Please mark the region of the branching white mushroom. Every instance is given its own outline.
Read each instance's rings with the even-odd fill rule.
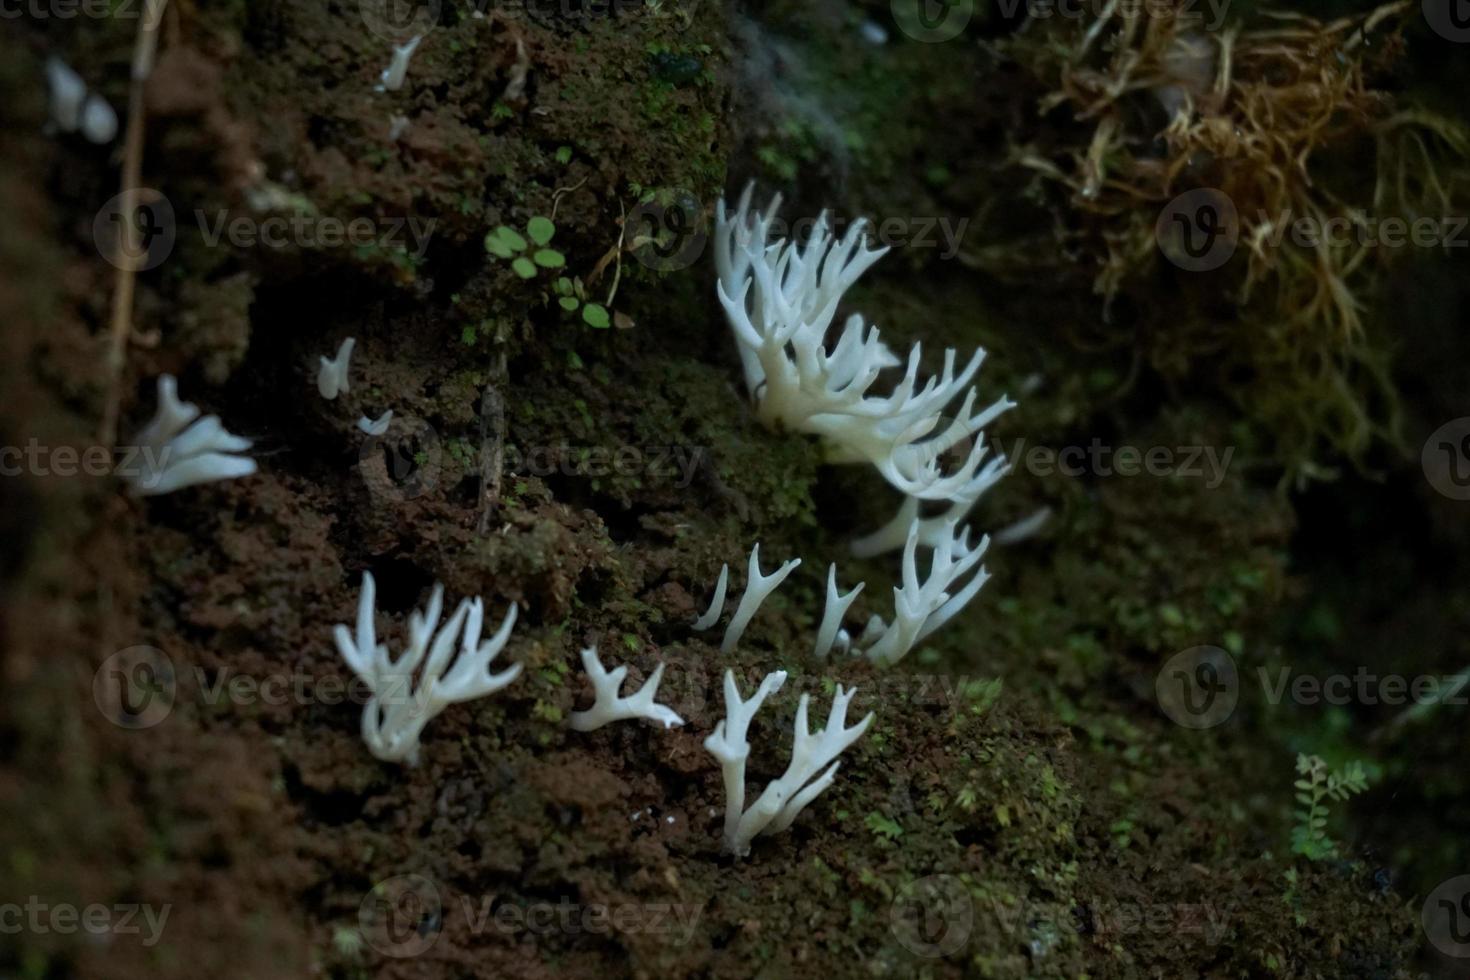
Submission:
[[[142,496],[166,494],[188,486],[246,476],[256,472],[257,466],[253,459],[239,455],[252,447],[251,440],[229,433],[215,414],[199,418],[200,410],[196,405],[180,401],[177,395],[177,382],[173,376],[164,374],[157,381],[157,407],[154,417],[134,438],[136,453],[119,468],[135,494]]]
[[[572,713],[569,718],[570,727],[579,732],[591,731],[611,722],[642,718],[661,724],[665,729],[685,724],[683,719],[667,706],[656,704],[654,700],[666,665],[661,661],[639,690],[632,696],[625,698],[618,696],[621,685],[628,672],[627,665],[620,666],[609,672],[602,666],[595,646],[581,650],[581,657],[587,674],[594,688],[595,702],[589,710]]]
[[[721,652],[727,654],[733,651],[748,624],[765,600],[786,578],[801,563],[801,559],[793,559],[785,563],[776,571],[767,577],[759,571],[758,542],[753,548],[749,561],[746,587],[723,637]]]
[[[490,639],[481,642],[484,611],[482,599],[462,600],[447,623],[436,632],[443,608],[443,586],[435,584],[426,612],[412,611],[408,621],[409,647],[397,660],[390,657],[387,646],[377,643],[375,631],[375,581],[371,573],[364,573],[355,636],[342,624],[333,633],[340,654],[373,695],[362,712],[361,735],[373,755],[383,761],[417,765],[420,736],[427,723],[450,704],[477,699],[500,690],[518,678],[523,666],[518,663],[497,674],[489,669],[507,642],[517,616],[517,606],[513,603],[500,627]],[[456,640],[461,639],[459,653],[450,669]]]
[[[785,240],[768,244],[780,197],[763,214],[750,212],[751,187],[747,187],[733,216],[727,217],[723,200],[718,205],[714,252],[719,279],[716,290],[735,335],[748,389],[763,422],[822,437],[831,462],[870,462],[893,486],[914,499],[951,501],[950,517],[960,520],[982,493],[1004,472],[1004,461],[989,458],[982,429],[1015,404],[1004,396],[976,411],[977,390],[969,386],[986,356],[981,349],[957,372],[955,350],[946,350],[942,374],[918,385],[921,346],[911,348],[903,380],[887,396],[868,393],[882,371],[903,364],[858,313],[850,316],[830,352],[824,341],[844,292],[887,251],[862,248],[864,225],[859,220],[841,241],[832,236],[823,212],[805,247]],[[946,473],[945,455],[968,441],[973,439],[957,469]],[[901,545],[905,519],[896,542],[889,532],[873,536],[869,544]],[[964,391],[964,399],[956,417],[946,418],[946,407]]]
[[[786,673],[778,671],[767,676],[750,702],[741,701],[732,671],[726,671],[724,689],[727,715],[705,741],[705,747],[722,764],[727,804],[723,842],[727,851],[739,857],[749,853],[751,841],[761,833],[778,833],[787,829],[802,810],[831,785],[839,765],[838,756],[860,738],[872,722],[872,713],[851,728],[844,726],[848,706],[856,691],[838,685],[826,726],[813,736],[808,725],[809,695],[801,695],[796,713],[792,759],[784,775],[770,783],[748,811],[744,811],[744,774],[750,748],[745,736],[751,719],[767,697],[783,685]]]
[[[324,399],[334,400],[339,394],[350,391],[349,378],[350,360],[355,347],[355,338],[347,337],[341,344],[334,358],[321,357],[317,380],[319,392]]]
[[[717,724],[713,733],[705,739],[704,746],[721,764],[725,791],[726,807],[723,836],[727,849],[740,854],[734,847],[744,809],[745,783],[745,769],[750,747],[746,737],[750,722],[767,697],[780,689],[787,677],[786,671],[773,671],[763,679],[757,691],[749,701],[741,700],[732,670],[727,669],[724,679],[724,696],[727,716]]]
[[[913,497],[906,497],[894,517],[877,530],[853,541],[850,547],[856,557],[871,557],[901,548],[905,545],[911,526],[917,521],[919,525],[918,543],[921,547],[932,548],[944,540],[948,526],[962,521],[982,494],[1010,471],[1010,464],[998,456],[988,463],[974,481],[959,494],[942,513],[928,517],[920,517],[920,501]]]
[[[976,547],[969,546],[969,528],[960,530],[952,520],[945,525],[944,536],[933,548],[928,579],[920,584],[916,556],[921,531],[919,521],[911,525],[903,555],[902,587],[894,589],[895,610],[892,624],[885,623],[875,615],[859,642],[869,659],[878,664],[890,665],[902,659],[914,646],[943,625],[964,607],[984,585],[990,576],[980,561],[988,548],[989,538],[984,536]],[[950,591],[976,567],[980,566],[968,583],[956,591]]]
[[[857,586],[845,595],[839,594],[836,579],[836,566],[834,562],[829,568],[826,600],[823,617],[814,646],[814,657],[823,658],[832,650],[835,642],[840,652],[845,652],[850,644],[850,639],[841,627],[843,617],[848,609],[865,587],[865,583],[860,582]]]

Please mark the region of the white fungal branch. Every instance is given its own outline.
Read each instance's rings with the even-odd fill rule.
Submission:
[[[749,724],[767,697],[779,690],[788,676],[784,671],[773,671],[763,679],[757,691],[748,702],[741,700],[732,670],[727,669],[724,679],[725,719],[718,722],[714,731],[704,742],[704,747],[721,763],[726,799],[726,807],[723,836],[727,849],[740,854],[734,847],[744,809],[745,768],[750,748],[747,738]]]
[[[723,843],[728,852],[740,857],[749,853],[751,841],[761,833],[778,833],[787,829],[802,810],[831,785],[839,765],[838,756],[859,739],[873,721],[872,712],[853,727],[845,727],[846,712],[856,689],[846,690],[838,684],[826,726],[814,735],[810,732],[808,720],[809,695],[801,695],[796,714],[791,762],[781,777],[770,782],[749,810],[743,811],[745,765],[750,751],[746,736],[750,720],[768,695],[782,686],[787,675],[779,671],[767,676],[750,702],[741,701],[732,671],[726,671],[725,682],[726,717],[705,741],[705,747],[722,764],[727,802]]]
[[[350,391],[349,378],[350,359],[355,348],[355,338],[349,337],[342,342],[333,358],[321,357],[317,380],[319,393],[325,400],[335,400],[339,394]]]
[[[419,757],[419,737],[427,723],[450,704],[476,699],[499,691],[517,678],[523,667],[518,663],[497,674],[490,667],[505,646],[517,617],[517,606],[513,603],[495,635],[481,642],[484,612],[482,599],[462,600],[446,624],[438,629],[443,607],[443,585],[435,584],[426,612],[412,611],[408,622],[409,642],[407,650],[395,660],[386,646],[377,642],[375,630],[375,581],[370,572],[364,574],[354,635],[345,625],[335,626],[334,637],[340,654],[372,694],[362,714],[361,735],[373,755],[383,761],[416,765]],[[460,641],[458,656],[454,655],[456,640]]]
[[[625,698],[619,696],[619,691],[628,671],[627,665],[620,666],[609,672],[602,666],[595,646],[581,650],[581,657],[587,674],[594,688],[595,702],[589,710],[572,713],[569,718],[570,727],[579,732],[591,731],[615,721],[643,718],[663,725],[664,729],[685,724],[683,719],[669,707],[654,703],[665,666],[661,661],[639,690],[632,696]]]
[[[733,651],[745,629],[759,608],[792,571],[801,564],[801,559],[793,559],[785,563],[776,571],[767,577],[760,572],[757,542],[753,547],[749,560],[746,588],[725,632],[720,652],[727,654]]]
[[[916,520],[911,526],[903,554],[902,587],[894,589],[895,610],[892,624],[873,616],[859,643],[870,660],[881,665],[891,665],[902,659],[914,646],[943,625],[964,607],[984,585],[990,576],[980,561],[988,548],[989,538],[984,536],[976,546],[970,547],[968,528],[960,530],[952,520],[945,525],[943,538],[935,543],[931,556],[930,571],[926,580],[920,583],[917,564],[920,524]],[[960,581],[974,570],[967,584],[959,586]]]
[[[723,612],[727,591],[729,572],[729,564],[723,564],[717,582],[710,606],[706,612],[693,623],[694,630],[703,631],[712,628],[717,622]]]
[[[161,495],[194,485],[246,476],[257,472],[257,465],[253,459],[238,454],[251,449],[252,441],[229,433],[215,414],[201,417],[197,405],[180,401],[177,395],[177,382],[173,376],[164,374],[157,381],[157,406],[154,417],[136,436],[133,459],[121,468],[134,493],[140,496]]]
[[[787,241],[768,242],[780,199],[774,199],[765,214],[750,212],[751,187],[747,187],[732,217],[719,202],[714,249],[719,279],[716,290],[736,338],[748,390],[763,422],[822,437],[832,463],[868,462],[902,493],[917,499],[951,501],[955,506],[950,516],[961,519],[981,493],[1005,472],[1004,460],[990,458],[982,429],[1015,404],[1004,396],[977,411],[977,391],[970,385],[986,355],[981,349],[958,371],[955,350],[945,351],[943,372],[919,385],[920,345],[915,344],[908,355],[904,377],[887,396],[869,393],[882,371],[903,365],[860,314],[850,315],[830,352],[825,339],[844,292],[887,251],[863,248],[864,224],[858,220],[842,240],[834,238],[824,211],[805,246]],[[963,462],[948,472],[945,455],[963,448]],[[947,417],[946,408],[964,392],[958,414]]]
[[[845,651],[850,643],[846,631],[841,628],[843,618],[848,609],[865,587],[865,583],[860,583],[845,595],[839,594],[836,579],[836,563],[829,565],[826,600],[823,617],[814,646],[814,655],[819,658],[825,657],[836,643],[840,651]]]
[[[423,39],[423,35],[417,35],[401,46],[395,46],[390,65],[381,74],[379,91],[397,91],[401,89],[406,79],[406,75],[413,55]]]

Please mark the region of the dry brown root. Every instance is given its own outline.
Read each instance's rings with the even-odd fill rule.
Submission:
[[[1155,239],[1155,220],[1168,203],[1187,191],[1209,187],[1227,196],[1238,214],[1236,254],[1223,268],[1181,283],[1179,288],[1229,299],[1236,309],[1234,356],[1259,378],[1296,390],[1283,422],[1354,456],[1392,421],[1392,397],[1363,323],[1368,299],[1384,266],[1405,249],[1381,248],[1370,227],[1376,219],[1448,215],[1464,196],[1470,138],[1461,128],[1424,110],[1400,107],[1372,81],[1402,53],[1401,29],[1418,6],[1399,0],[1363,16],[1324,22],[1293,13],[1259,14],[1244,24],[1211,29],[1181,1],[1178,16],[1158,16],[1156,7],[1114,1],[1091,22],[1027,27],[1011,44],[1010,55],[1052,89],[1039,106],[1052,126],[1015,150],[1012,161],[1033,174],[1040,187],[1064,190],[1064,200],[1052,193],[1063,251],[1091,266],[1094,288],[1109,305],[1118,294],[1156,290],[1162,254]],[[1165,329],[1150,329],[1160,347],[1145,354],[1159,370],[1188,369],[1191,356],[1220,349],[1219,329],[1177,319]],[[1304,241],[1292,232],[1298,225],[1341,232]],[[1309,405],[1326,398],[1329,410]]]

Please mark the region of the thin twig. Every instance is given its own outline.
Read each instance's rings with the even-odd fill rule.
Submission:
[[[501,494],[506,428],[504,399],[500,392],[506,381],[506,356],[503,344],[498,353],[493,379],[486,385],[482,398],[480,418],[480,509],[478,533],[482,535],[486,533],[497,509]]]
[[[122,377],[126,362],[127,343],[132,331],[132,314],[136,273],[141,260],[139,235],[136,221],[144,144],[145,86],[153,66],[159,28],[168,0],[147,0],[135,43],[129,90],[129,119],[126,133],[119,204],[122,218],[121,247],[116,249],[113,256],[118,272],[112,307],[109,346],[106,359],[107,393],[99,436],[101,443],[109,447],[115,444],[120,407]]]

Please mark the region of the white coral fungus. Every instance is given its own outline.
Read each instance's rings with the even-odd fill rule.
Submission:
[[[252,441],[229,433],[215,414],[201,418],[197,405],[180,401],[177,395],[177,382],[173,376],[164,374],[157,381],[157,406],[154,417],[134,438],[136,452],[133,462],[122,467],[134,493],[141,496],[161,495],[194,485],[246,476],[256,472],[257,466],[253,458],[237,455],[251,449]]]
[[[482,599],[462,600],[447,623],[436,632],[443,608],[443,585],[435,584],[426,612],[412,611],[408,621],[409,647],[396,661],[390,656],[387,646],[377,642],[375,631],[375,581],[371,573],[364,573],[355,635],[344,625],[335,626],[334,637],[340,654],[372,694],[362,713],[361,736],[374,756],[383,761],[416,765],[419,757],[419,737],[426,724],[450,704],[477,699],[501,690],[517,678],[523,667],[518,663],[497,674],[489,669],[507,642],[517,616],[517,606],[513,603],[495,635],[481,642],[484,609]],[[461,642],[458,655],[449,669],[457,638]]]
[[[581,657],[587,674],[594,688],[595,702],[589,710],[572,713],[569,718],[570,727],[579,732],[591,731],[615,721],[643,718],[663,725],[664,729],[685,724],[683,719],[669,707],[654,703],[666,664],[661,662],[634,695],[625,698],[619,696],[619,691],[628,671],[627,665],[620,666],[609,672],[602,666],[595,646],[581,650]]]
[[[859,220],[841,240],[834,238],[824,211],[805,246],[786,241],[768,242],[780,199],[774,199],[765,214],[750,212],[751,187],[747,187],[732,217],[719,202],[714,247],[718,275],[717,292],[735,335],[748,389],[763,422],[822,437],[832,463],[869,462],[889,483],[913,499],[950,501],[955,507],[948,516],[961,519],[978,497],[1006,471],[1005,460],[991,457],[982,436],[984,427],[1015,404],[1003,396],[977,412],[975,388],[968,386],[986,357],[982,348],[957,372],[955,350],[946,350],[942,374],[918,385],[921,345],[911,348],[903,378],[888,396],[869,393],[882,371],[903,364],[858,313],[850,316],[829,353],[825,338],[844,292],[888,250],[863,248],[864,224]],[[968,441],[972,440],[958,468],[946,473],[944,456]],[[958,415],[946,417],[946,407],[964,391]],[[896,547],[909,521],[904,519],[896,543],[890,534],[881,539]]]
[[[759,564],[759,543],[753,546],[749,560],[746,588],[725,632],[720,651],[727,654],[733,651],[748,624],[763,603],[796,567],[801,564],[801,559],[791,559],[769,576],[761,574]]]
[[[984,566],[979,564],[989,545],[988,535],[972,548],[969,542],[969,528],[959,529],[954,521],[945,524],[943,537],[935,543],[931,557],[929,577],[920,584],[916,552],[920,536],[919,522],[911,525],[903,555],[901,588],[894,588],[895,613],[891,625],[874,616],[859,642],[868,658],[877,664],[890,665],[902,659],[914,646],[943,625],[964,607],[984,585],[990,576]],[[962,588],[957,584],[977,567],[977,571]]]
[[[325,400],[335,400],[340,393],[349,392],[349,372],[350,360],[355,347],[355,338],[349,337],[342,341],[334,358],[321,357],[317,380],[318,391]]]
[[[836,646],[840,652],[846,652],[851,640],[841,626],[844,614],[866,586],[861,582],[853,589],[844,595],[839,593],[836,580],[836,564],[829,565],[826,604],[814,647],[814,655],[819,658],[824,657]]]
[[[796,714],[791,762],[783,775],[770,783],[748,811],[744,811],[745,767],[750,748],[746,737],[750,721],[769,695],[780,689],[787,676],[782,670],[767,675],[750,701],[742,701],[732,671],[726,670],[724,689],[727,715],[705,741],[705,747],[722,765],[727,805],[723,841],[726,850],[739,857],[749,853],[751,842],[760,833],[778,833],[787,829],[802,810],[832,783],[839,764],[837,757],[861,737],[874,718],[871,713],[853,727],[844,727],[847,709],[856,689],[847,690],[838,685],[826,726],[814,735],[809,731],[808,714],[809,695],[802,694]]]

